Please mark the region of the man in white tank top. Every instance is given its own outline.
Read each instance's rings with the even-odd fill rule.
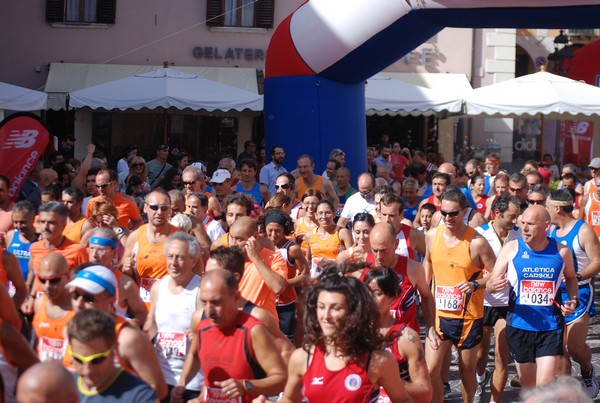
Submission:
[[[153,284],[150,294],[151,298],[150,312],[144,328],[153,339],[162,372],[170,390],[176,385],[180,378],[190,344],[188,334],[194,331],[190,326],[192,315],[200,306],[200,297],[199,288],[201,277],[194,273],[194,268],[200,258],[201,248],[195,237],[183,232],[176,232],[167,239],[165,246],[165,253],[168,275]],[[199,371],[186,386],[184,397],[191,399],[199,395],[203,385],[203,373]]]

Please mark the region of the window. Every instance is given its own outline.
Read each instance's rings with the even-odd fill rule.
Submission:
[[[249,27],[262,28],[273,28],[274,0],[207,0],[207,26]]]
[[[100,24],[115,24],[116,0],[46,0],[46,21],[50,23],[83,24],[99,23]]]

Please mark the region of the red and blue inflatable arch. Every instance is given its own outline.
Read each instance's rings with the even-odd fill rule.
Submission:
[[[396,61],[446,27],[481,28],[596,28],[600,19],[600,0],[343,0],[308,0],[278,26],[271,40],[267,53],[265,83],[265,123],[267,150],[276,145],[283,146],[287,153],[286,166],[292,168],[298,155],[308,153],[314,157],[318,172],[325,167],[330,149],[341,148],[347,153],[346,162],[355,179],[357,174],[366,170],[366,127],[364,81]],[[455,57],[466,56],[471,50],[456,45]]]

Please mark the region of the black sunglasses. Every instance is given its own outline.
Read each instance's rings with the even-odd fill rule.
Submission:
[[[44,284],[47,283],[53,285],[55,285],[59,283],[64,275],[59,276],[50,278],[45,278],[38,276],[37,277],[40,282],[40,283]]]
[[[450,211],[440,210],[441,215],[444,217],[448,216],[452,217],[456,217],[460,214],[460,210],[454,211]]]
[[[545,200],[532,200],[528,199],[527,202],[531,205],[545,205]]]
[[[95,184],[95,185],[98,189],[103,188],[101,189],[105,189],[113,182],[109,182],[104,184],[98,185],[100,184]]]
[[[276,183],[275,187],[276,189],[280,189],[287,190],[289,187],[290,189],[290,184],[286,184],[278,185]]]
[[[196,183],[195,179],[194,181],[182,181],[182,184],[185,186],[192,186]]]
[[[158,211],[159,209],[164,212],[168,211],[171,207],[169,205],[165,205],[147,204],[146,202],[146,204],[150,209],[154,211]]]
[[[142,167],[145,165],[142,163],[135,163],[131,165],[132,169],[134,167]]]

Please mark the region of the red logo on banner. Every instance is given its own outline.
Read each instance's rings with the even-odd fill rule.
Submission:
[[[49,132],[42,121],[36,116],[32,114],[18,113],[20,114],[11,115],[0,124],[0,174],[6,176],[10,181],[10,185],[8,193],[10,199],[15,200],[18,195],[21,188],[32,171],[36,163],[48,145],[49,139]]]
[[[593,134],[594,131],[593,122],[587,121],[562,120],[561,123],[561,139],[564,146],[563,149],[563,163],[572,163],[579,167],[579,157],[585,157],[589,160],[591,158]]]

